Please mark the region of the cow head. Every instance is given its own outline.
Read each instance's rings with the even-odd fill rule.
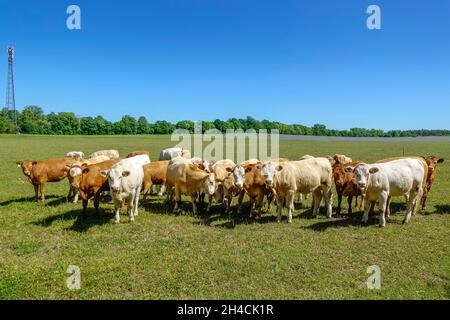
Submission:
[[[241,166],[236,166],[233,171],[234,183],[235,187],[239,188],[239,189],[243,188],[244,183],[245,179],[245,169]]]
[[[209,173],[205,178],[203,186],[203,192],[211,196],[216,192],[216,188],[215,187],[216,185],[215,181],[215,177],[214,173]]]
[[[20,162],[16,162],[16,166],[19,168],[22,168],[24,176],[31,177],[33,165],[37,164],[37,161],[33,161],[25,160],[27,161]]]
[[[261,167],[261,173],[263,177],[265,183],[268,187],[272,187],[273,185],[275,175],[277,171],[281,171],[283,168],[283,166],[279,164],[278,165],[272,162],[266,162],[268,163],[264,163]]]
[[[351,173],[351,172],[355,173],[356,177],[356,182],[360,190],[363,191],[368,187],[370,175],[376,174],[379,170],[379,169],[375,167],[371,167],[370,165],[363,163],[359,163],[355,168],[351,167],[346,167],[345,171]]]
[[[435,156],[429,156],[427,157],[423,157],[427,163],[428,164],[429,172],[431,172],[435,171],[437,164],[440,164],[444,162],[444,160],[443,158],[439,158]]]
[[[116,195],[120,193],[122,188],[122,179],[129,176],[131,172],[125,169],[121,166],[114,166],[107,170],[102,170],[100,171],[100,175],[107,178],[112,193],[116,194]]]

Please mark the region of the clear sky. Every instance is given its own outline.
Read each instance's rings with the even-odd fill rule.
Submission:
[[[390,129],[450,129],[450,0],[370,0],[307,0],[195,0],[153,0],[143,1],[69,0],[12,1],[0,0],[0,103],[4,105],[6,86],[6,44],[13,43],[16,49],[15,73],[17,106],[20,110],[26,105],[40,105],[45,112],[72,111],[81,116],[102,115],[110,120],[117,120],[124,114],[145,115],[151,122],[164,119],[175,122],[184,119],[194,120],[252,116],[256,118],[308,125],[322,123],[331,128],[344,129],[355,127]],[[366,26],[366,9],[371,3],[381,6],[381,30],[368,30]],[[66,27],[66,9],[72,3],[81,7],[81,30],[70,31]]]

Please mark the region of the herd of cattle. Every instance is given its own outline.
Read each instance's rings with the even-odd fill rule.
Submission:
[[[408,223],[420,206],[425,210],[428,195],[436,176],[436,166],[445,160],[434,156],[424,157],[407,157],[383,159],[372,164],[352,160],[344,155],[335,155],[331,157],[314,157],[307,155],[296,161],[281,158],[265,161],[254,159],[237,164],[230,160],[222,160],[214,162],[199,158],[191,158],[189,151],[178,148],[169,148],[161,152],[158,162],[150,162],[149,151],[134,151],[122,160],[117,150],[104,150],[93,153],[86,160],[83,152],[74,151],[59,159],[16,162],[17,166],[21,168],[35,189],[36,200],[45,201],[45,183],[60,181],[67,177],[69,181],[69,190],[68,199],[76,203],[81,195],[83,206],[82,217],[86,215],[88,201],[92,198],[98,216],[101,193],[109,190],[115,206],[115,222],[120,223],[120,210],[126,206],[130,221],[138,215],[138,208],[141,192],[145,200],[155,185],[157,194],[161,196],[166,193],[166,204],[175,200],[174,212],[178,210],[182,195],[191,196],[194,215],[198,212],[198,205],[203,206],[207,195],[208,199],[207,211],[210,210],[213,200],[223,204],[225,213],[230,213],[232,198],[238,197],[238,213],[242,212],[242,203],[246,193],[250,201],[250,216],[260,219],[265,197],[268,201],[267,211],[271,212],[272,204],[276,199],[278,220],[281,221],[282,208],[286,207],[288,211],[288,222],[292,222],[296,194],[300,201],[312,193],[313,216],[317,215],[323,197],[326,207],[327,218],[331,218],[333,214],[332,185],[334,181],[338,197],[336,215],[341,215],[341,203],[344,196],[348,198],[349,215],[352,213],[353,197],[361,211],[364,207],[363,223],[367,222],[369,214],[378,202],[380,209],[380,226],[384,227],[390,214],[390,202],[392,197],[404,196],[408,208],[404,223]]]

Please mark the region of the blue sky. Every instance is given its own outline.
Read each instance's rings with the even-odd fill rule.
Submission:
[[[123,114],[144,115],[151,121],[163,119],[174,121],[252,116],[256,118],[309,125],[320,122],[332,128],[343,129],[358,127],[390,129],[450,129],[450,0],[410,0],[382,1],[346,0],[339,1],[190,0],[108,1],[104,0],[12,1],[0,0],[0,103],[4,105],[6,80],[6,44],[13,43],[16,48],[15,76],[17,106],[39,105],[46,111],[71,111],[83,116],[100,114],[111,120],[118,120]],[[382,14],[382,30],[372,31],[366,28],[366,8],[371,4],[380,5]],[[81,7],[82,30],[72,32],[66,28],[66,9],[72,3]]]

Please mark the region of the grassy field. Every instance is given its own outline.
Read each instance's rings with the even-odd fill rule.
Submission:
[[[0,299],[331,299],[450,299],[450,160],[439,166],[438,177],[431,194],[428,211],[418,213],[406,227],[402,225],[405,207],[402,198],[394,199],[394,212],[385,229],[378,228],[378,216],[371,217],[367,228],[360,225],[361,213],[327,220],[323,214],[314,219],[310,219],[310,201],[305,208],[296,210],[293,224],[277,223],[274,214],[265,214],[259,223],[238,215],[232,224],[217,206],[209,215],[192,216],[188,201],[183,205],[187,214],[175,215],[167,211],[160,198],[153,197],[142,207],[136,221],[130,224],[124,215],[120,225],[113,225],[113,203],[101,203],[103,217],[97,220],[91,203],[88,220],[80,220],[81,204],[66,203],[67,181],[47,185],[47,204],[32,202],[33,188],[15,165],[18,160],[60,157],[70,150],[82,150],[87,153],[100,149],[117,148],[122,154],[139,149],[148,149],[155,161],[161,149],[173,145],[166,136],[55,137],[37,136],[0,136]],[[372,161],[391,156],[412,155],[436,155],[450,159],[450,143],[349,142],[281,141],[281,156],[295,159],[306,153],[316,156],[343,153],[357,159]],[[366,268],[377,264],[382,270],[382,289],[373,291],[366,288]],[[73,291],[66,288],[67,268],[70,264],[80,266],[82,278],[81,290]]]

